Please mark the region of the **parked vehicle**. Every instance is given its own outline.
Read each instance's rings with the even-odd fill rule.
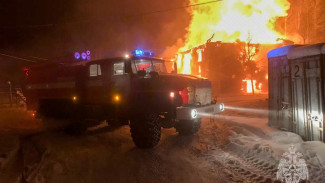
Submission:
[[[218,113],[224,110],[224,105],[212,101],[211,92],[211,82],[205,78],[189,75],[184,75],[173,73],[167,73],[165,62],[164,60],[151,57],[151,53],[144,52],[140,50],[136,50],[131,58],[115,58],[81,62],[75,61],[66,63],[52,62],[45,63],[33,66],[29,69],[26,88],[27,107],[31,110],[37,110],[37,115],[46,118],[51,118],[68,119],[74,121],[73,125],[69,128],[76,133],[80,133],[86,130],[86,128],[101,121],[105,120],[112,125],[125,125],[130,123],[131,133],[134,143],[141,148],[153,147],[158,144],[161,134],[161,127],[168,128],[175,127],[179,134],[190,135],[195,133],[199,130],[202,117]]]

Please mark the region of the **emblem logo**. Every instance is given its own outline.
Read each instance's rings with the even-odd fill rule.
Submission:
[[[289,152],[286,152],[283,154],[278,167],[277,175],[277,179],[283,182],[288,183],[299,183],[301,179],[302,180],[308,180],[308,175],[309,177],[307,166],[305,160],[300,157],[303,157],[303,154],[299,152],[296,152],[296,147],[292,145],[289,149]]]

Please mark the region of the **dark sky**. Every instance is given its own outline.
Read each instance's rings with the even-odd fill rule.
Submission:
[[[0,0],[0,48],[14,52],[46,58],[58,57],[70,54],[76,51],[88,49],[92,50],[93,56],[99,57],[107,57],[121,55],[136,48],[140,48],[153,51],[158,53],[162,53],[166,47],[174,44],[179,38],[183,38],[186,34],[186,29],[189,24],[191,16],[186,9],[172,11],[154,14],[147,14],[145,13],[168,9],[176,7],[181,7],[188,4],[188,0],[135,0],[131,1],[123,0],[31,0]]]

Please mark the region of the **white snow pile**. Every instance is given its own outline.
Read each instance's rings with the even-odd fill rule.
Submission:
[[[231,134],[229,138],[229,142],[225,147],[226,152],[233,152],[238,157],[244,160],[242,163],[246,170],[241,170],[239,167],[238,174],[244,174],[244,179],[249,178],[250,173],[252,177],[258,177],[251,180],[254,182],[269,182],[274,181],[279,167],[279,163],[285,152],[289,152],[289,148],[292,146],[296,148],[296,152],[300,152],[303,156],[300,158],[305,159],[309,174],[308,179],[311,182],[325,183],[325,143],[317,141],[309,142],[305,142],[296,134],[290,132],[280,131],[267,126],[267,118],[253,118],[234,116],[223,116],[220,118],[226,120],[231,127]],[[233,167],[238,169],[238,164]],[[238,177],[238,175],[233,175],[234,177]]]

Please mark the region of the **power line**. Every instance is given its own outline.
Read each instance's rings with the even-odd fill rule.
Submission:
[[[0,55],[11,58],[19,60],[21,60],[29,62],[36,63],[36,61],[31,60],[19,57],[14,56],[1,53],[0,54]]]
[[[199,6],[215,3],[223,1],[224,0],[215,0],[213,1],[206,2],[202,3],[192,4],[186,6],[170,8],[168,9],[160,10],[138,14],[122,16],[123,17],[127,18],[130,17],[144,16],[148,15],[161,13],[183,9]],[[1,26],[1,28],[11,29],[16,28],[40,28],[45,27],[43,28],[49,27],[53,27],[61,25],[76,24],[81,23],[88,22],[91,20],[85,21],[79,21],[60,23],[52,23],[33,25],[25,25],[13,27],[7,26]]]
[[[4,54],[19,55],[25,56],[31,58],[39,60],[47,61],[49,59],[37,57],[36,56],[24,55],[17,53],[7,50],[3,49],[0,49],[0,51],[4,51],[6,53],[1,53]]]
[[[192,7],[204,5],[214,3],[220,2],[223,0],[215,0],[213,1],[206,2],[202,3],[192,4],[186,6],[171,8],[169,9],[161,10],[150,12],[145,13],[141,14],[133,15],[128,15],[131,16],[137,16],[148,15],[153,14],[166,12],[175,10],[184,9]]]

